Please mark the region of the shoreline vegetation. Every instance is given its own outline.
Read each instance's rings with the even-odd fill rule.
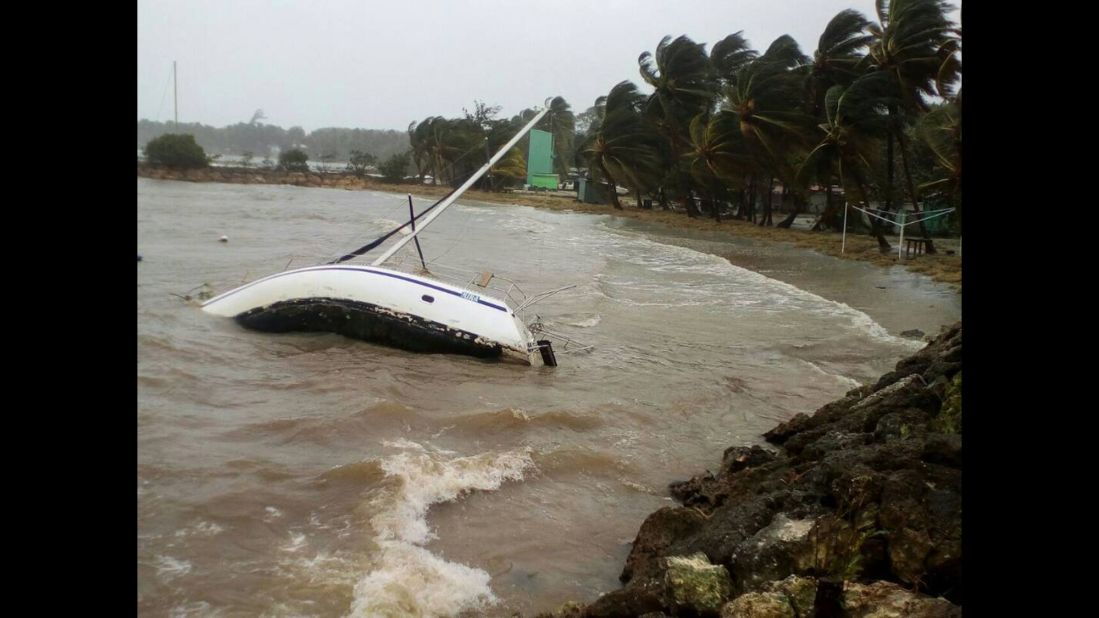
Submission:
[[[547,113],[536,127],[546,135],[518,142],[466,200],[620,217],[727,238],[788,243],[834,257],[905,269],[961,290],[962,32],[946,0],[879,2],[869,19],[854,9],[841,10],[825,25],[810,56],[786,33],[758,50],[740,29],[709,45],[671,34],[637,58],[642,85],[623,79],[579,113],[561,95],[546,100]],[[718,470],[668,485],[668,495],[678,503],[652,512],[640,526],[619,578],[623,586],[587,604],[568,603],[538,618],[614,616],[879,616],[962,616],[962,499],[961,326],[948,326],[874,383],[857,387],[810,415],[798,414],[762,435],[757,445],[735,444],[724,451]],[[262,124],[259,110],[248,124],[201,131],[207,146],[241,155],[244,167],[213,167],[193,135],[180,135],[182,127],[139,123],[139,146],[143,129],[166,133],[147,142],[137,176],[151,179],[367,190],[438,199],[476,172],[487,153],[498,150],[538,112],[527,108],[510,118],[497,117],[502,108],[477,101],[459,117],[430,116],[408,126],[408,149],[380,161],[384,153],[353,129],[321,129],[311,134]],[[586,180],[589,200],[605,193],[606,205],[587,204],[561,192],[516,191],[508,186],[560,187],[565,180]],[[910,223],[905,240],[921,238],[927,253],[901,260],[892,231],[897,221]],[[821,193],[825,196],[819,232],[791,227]],[[866,211],[868,233],[842,233],[847,203]],[[319,173],[309,170],[308,161],[340,161],[346,156],[349,173]],[[247,167],[254,154],[278,153],[278,169],[268,157],[260,168]],[[440,181],[439,186],[407,181],[411,173]],[[960,235],[950,240],[933,237],[935,227]],[[387,182],[364,174],[369,167],[378,170]]]
[[[883,267],[899,266],[949,285],[961,293],[962,257],[942,252],[899,260],[895,251],[882,255],[874,235],[848,233],[845,252],[841,253],[842,234],[831,231],[813,231],[760,226],[744,220],[728,219],[718,222],[711,218],[690,218],[683,211],[637,208],[633,200],[622,198],[623,209],[616,209],[608,205],[587,204],[572,198],[548,193],[518,192],[493,192],[471,189],[464,194],[465,199],[489,203],[527,206],[554,210],[625,217],[678,229],[722,233],[730,238],[745,237],[774,242],[786,242],[839,258],[868,262]],[[451,190],[450,186],[409,183],[390,184],[371,177],[361,177],[346,173],[295,172],[257,168],[229,167],[214,167],[182,169],[164,167],[138,162],[138,176],[152,179],[239,184],[281,184],[305,187],[363,190],[412,195],[423,198],[440,198]]]
[[[642,85],[623,79],[581,112],[560,95],[547,98],[533,134],[523,137],[497,161],[492,175],[482,179],[470,199],[642,218],[680,228],[789,242],[830,255],[888,266],[898,265],[960,288],[962,202],[962,30],[946,0],[879,2],[870,18],[851,8],[838,12],[825,24],[811,56],[787,33],[757,49],[741,29],[711,44],[695,42],[686,34],[664,36],[653,51],[643,51],[637,60]],[[509,118],[499,116],[502,108],[477,99],[460,117],[429,116],[408,126],[408,150],[382,160],[353,129],[324,129],[308,135],[298,126],[286,131],[254,121],[214,131],[220,139],[208,142],[225,153],[239,152],[246,167],[255,153],[278,153],[278,169],[309,174],[309,161],[343,161],[364,180],[331,180],[320,175],[288,176],[289,184],[402,191],[424,196],[441,195],[473,175],[490,152],[497,151],[540,112],[528,108]],[[205,167],[221,155],[188,164],[185,154],[199,147],[193,135],[178,134],[180,127],[159,125],[156,130],[172,130],[145,144],[146,161],[178,167]],[[609,201],[615,212],[546,194],[527,197],[507,187],[558,189],[572,180],[581,184],[584,202]],[[824,208],[813,229],[833,232],[820,234],[790,229],[800,214],[814,207],[823,196]],[[387,182],[429,177],[443,186],[376,186],[364,173],[373,166]],[[910,261],[897,254],[915,244],[924,252]],[[906,225],[904,247],[892,236],[897,224]],[[957,236],[957,251],[939,236],[944,230]],[[848,228],[848,248],[839,254],[843,227]],[[869,230],[870,236],[850,234],[851,227]],[[636,207],[658,203],[660,210]],[[634,199],[619,198],[619,188]]]

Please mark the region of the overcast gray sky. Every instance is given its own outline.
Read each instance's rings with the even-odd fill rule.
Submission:
[[[647,91],[639,75],[637,56],[654,49],[664,35],[685,35],[709,45],[741,29],[754,47],[762,51],[778,36],[789,33],[810,56],[825,25],[838,11],[852,7],[873,20],[874,0],[449,0],[296,0],[138,0],[137,118],[172,120],[171,61],[178,61],[179,120],[219,126],[249,121],[256,109],[264,109],[267,123],[289,128],[351,127],[405,130],[410,123],[431,115],[458,116],[477,99],[502,108],[500,116],[512,116],[523,108],[541,106],[546,97],[562,95],[579,114],[620,80],[632,80]]]

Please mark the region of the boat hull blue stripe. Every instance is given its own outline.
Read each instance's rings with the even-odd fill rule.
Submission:
[[[393,273],[362,268],[350,267],[333,266],[324,268],[316,268],[308,269],[313,271],[328,270],[345,270],[380,275],[402,280],[456,296],[462,297],[461,293],[439,286]],[[304,272],[299,270],[280,274],[254,282],[251,284],[243,286],[220,297],[217,300],[224,298],[264,281],[282,276]],[[478,298],[477,303],[507,313],[510,311],[506,308]]]

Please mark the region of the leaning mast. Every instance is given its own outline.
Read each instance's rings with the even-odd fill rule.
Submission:
[[[371,265],[380,266],[421,232],[450,205],[456,200],[497,162],[527,133],[546,115],[550,109],[548,105],[540,112],[483,166],[467,180],[453,193],[438,205],[433,212],[429,214],[411,234],[402,238],[375,260]]]

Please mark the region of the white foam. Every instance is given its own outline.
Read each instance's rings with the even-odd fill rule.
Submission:
[[[382,460],[381,466],[387,475],[399,478],[402,482],[395,504],[371,519],[376,531],[383,540],[395,539],[420,544],[425,543],[435,537],[427,529],[426,514],[430,505],[450,501],[472,490],[496,490],[504,481],[521,479],[524,470],[533,465],[528,451],[495,454],[487,453],[475,456],[444,460],[428,452],[415,453],[406,451]]]
[[[223,610],[219,608],[215,610],[208,602],[202,601],[197,601],[173,607],[168,615],[172,618],[183,618],[191,616],[215,617],[223,615]]]
[[[426,452],[426,448],[419,444],[405,438],[400,438],[395,441],[391,441],[387,440],[383,441],[383,446],[391,448],[405,449],[409,449]]]
[[[175,537],[202,536],[209,537],[214,536],[222,532],[224,528],[217,524],[200,520],[199,522],[190,527],[176,531]]]
[[[451,501],[471,491],[486,491],[498,489],[505,481],[521,479],[525,470],[533,466],[529,450],[500,453],[486,453],[470,457],[446,458],[445,454],[407,440],[400,440],[387,446],[401,448],[402,452],[382,459],[381,466],[387,476],[400,480],[392,494],[375,501],[380,510],[371,520],[380,554],[373,569],[355,585],[351,616],[399,615],[448,616],[462,611],[482,609],[497,601],[489,586],[490,575],[482,570],[447,561],[431,553],[422,546],[435,537],[427,522],[427,512],[431,505]]]
[[[310,558],[302,557],[293,563],[312,580],[330,582],[337,582],[352,586],[355,581],[354,569],[355,563],[352,559],[339,554],[331,555],[322,551]]]
[[[395,616],[404,615],[427,616],[450,616],[463,611],[483,609],[497,601],[489,586],[490,575],[485,571],[446,561],[423,548],[411,544],[395,543],[385,546],[381,560],[382,566],[361,579],[355,586],[350,616]]]
[[[632,490],[642,493],[655,496],[659,495],[661,493],[647,486],[624,478],[620,478],[619,481],[626,487]]]
[[[291,531],[289,533],[290,539],[289,543],[280,547],[281,551],[293,553],[296,552],[306,545],[306,535],[303,533],[295,533]]]
[[[582,328],[590,328],[596,326],[601,322],[602,318],[601,314],[595,314],[595,315],[586,319],[569,322],[565,322],[570,326]]]
[[[622,304],[643,306],[728,305],[740,308],[751,307],[766,311],[807,309],[846,318],[854,329],[876,339],[914,350],[922,348],[923,342],[893,335],[865,313],[841,302],[830,300],[793,285],[733,264],[722,257],[688,248],[660,243],[646,238],[634,238],[632,243],[619,246],[615,254],[633,264],[644,265],[650,270],[691,275],[681,288],[668,283],[606,281],[616,287],[623,286],[631,292],[638,291],[643,298],[659,294],[665,302],[651,302],[627,298],[613,298]],[[698,276],[714,276],[715,280],[700,284]]]
[[[862,386],[862,384],[856,380],[840,374],[834,374],[826,371],[816,364],[810,361],[799,359],[802,362],[807,364],[818,373],[833,378],[842,383],[854,388]]]
[[[161,555],[157,555],[156,562],[157,575],[162,581],[167,582],[187,574],[192,570],[192,564],[185,560],[180,560],[169,556]]]

